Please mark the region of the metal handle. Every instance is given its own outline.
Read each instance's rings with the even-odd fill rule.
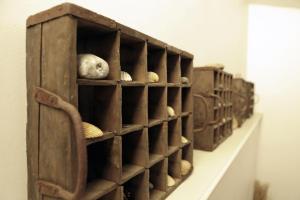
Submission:
[[[200,99],[204,104],[204,108],[205,118],[202,128],[194,129],[194,131],[199,132],[201,132],[206,129],[206,128],[208,124],[208,103],[206,99],[202,95],[198,94],[194,94],[193,96]]]
[[[36,101],[44,105],[64,111],[70,118],[72,122],[76,142],[77,156],[77,163],[78,169],[76,181],[75,191],[73,192],[68,191],[60,186],[56,184],[43,180],[38,180],[37,183],[40,193],[49,196],[59,198],[66,200],[80,200],[82,197],[85,191],[87,172],[87,160],[86,143],[85,138],[83,134],[83,130],[81,117],[77,109],[71,104],[65,101],[57,95],[46,90],[42,88],[36,87],[35,97]]]
[[[220,102],[222,108],[222,105],[224,108],[224,100],[223,102],[222,98],[215,94],[209,93],[207,94],[205,94],[205,96],[215,98]],[[219,118],[213,121],[210,121],[209,124],[212,125],[219,123],[223,120],[222,119],[223,112],[220,116],[219,114]]]

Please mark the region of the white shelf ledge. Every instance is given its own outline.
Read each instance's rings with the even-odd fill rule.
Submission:
[[[174,191],[166,200],[180,200],[184,199],[193,200],[204,200],[208,199],[224,175],[232,164],[243,148],[249,139],[251,135],[257,131],[259,126],[262,119],[262,114],[255,113],[252,117],[245,122],[241,128],[235,130],[231,136],[213,152],[209,152],[197,150],[194,150],[194,170],[191,176]]]

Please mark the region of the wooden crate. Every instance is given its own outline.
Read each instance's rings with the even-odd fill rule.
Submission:
[[[233,92],[234,114],[234,118],[237,124],[237,127],[241,127],[244,122],[247,118],[251,117],[254,111],[254,83],[250,82],[247,81],[241,78],[234,78],[233,81]]]
[[[194,69],[193,87],[194,103],[194,147],[197,149],[212,151],[229,136],[232,134],[232,75],[226,72],[219,68],[215,67],[199,67]]]
[[[193,101],[191,88],[193,69],[193,55],[130,28],[103,16],[72,4],[66,3],[29,17],[27,21],[27,80],[28,114],[27,137],[28,177],[28,199],[36,200],[71,199],[74,190],[77,195],[75,199],[94,200],[98,199],[105,200],[111,199],[120,200],[130,193],[132,199],[144,200],[151,199],[163,199],[179,185],[187,177],[180,177],[180,159],[185,159],[193,163],[192,157],[193,145]],[[110,67],[109,76],[104,80],[91,80],[77,77],[77,57],[78,53],[92,53],[106,60]],[[82,132],[82,121],[88,122],[100,128],[104,133],[103,137],[92,139],[84,139]],[[160,76],[159,83],[147,83],[147,71],[154,71]],[[167,172],[176,178],[176,186],[167,189],[166,176]],[[122,69],[132,74],[133,81],[125,82],[120,80]],[[168,104],[175,109],[176,116],[168,119],[167,110]],[[186,145],[181,143],[181,135],[185,136],[189,141]],[[189,83],[181,84],[181,76],[188,77]],[[149,180],[154,186],[154,190],[149,190]],[[60,107],[62,102],[66,107]],[[59,194],[64,189],[65,194]]]

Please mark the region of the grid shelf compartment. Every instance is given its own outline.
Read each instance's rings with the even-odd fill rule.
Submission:
[[[151,125],[156,123],[157,121],[158,123],[162,120],[166,120],[167,118],[167,91],[166,87],[148,87],[148,126],[152,126]]]
[[[166,154],[167,150],[167,124],[165,121],[164,123],[154,126],[148,129],[148,134],[149,154],[149,160],[147,166],[147,167],[151,167],[154,164],[162,160]]]
[[[147,116],[147,92],[146,87],[140,86],[138,87],[122,87],[122,130],[120,134],[124,134],[129,132],[132,131],[141,129],[145,124],[146,126]]]
[[[147,133],[147,129],[143,129],[143,130],[132,132],[122,136],[119,136],[122,141],[122,152],[121,150],[122,158],[121,156],[122,162],[122,174],[121,183],[126,182],[126,181],[142,171],[143,171],[146,166],[146,164],[148,156]]]
[[[181,62],[180,66],[181,70],[181,77],[186,77],[188,78],[190,83],[192,83],[193,66],[193,59],[191,58],[181,56]]]
[[[78,88],[78,108],[81,115],[83,121],[90,123],[100,128],[104,133],[104,135],[110,135],[112,131],[114,133],[120,130],[120,125],[119,123],[120,119],[120,109],[119,98],[120,88],[117,86],[101,86],[83,85],[79,85]]]
[[[104,192],[108,191],[115,188],[116,184],[115,183],[118,179],[120,175],[120,168],[118,167],[120,163],[114,162],[114,152],[118,151],[119,149],[117,142],[114,138],[100,142],[92,144],[87,147],[88,161],[87,189],[86,196],[89,197],[90,195],[95,196],[93,195],[100,196],[104,195]]]
[[[173,108],[175,112],[175,116],[179,116],[181,113],[181,88],[179,87],[168,87],[167,96],[168,96],[167,101],[167,105],[172,107]]]
[[[168,155],[172,154],[173,153],[181,147],[181,118],[179,118],[168,122]]]
[[[147,200],[149,197],[149,171],[147,170],[145,170],[134,177],[127,181],[123,184],[124,198],[126,200]]]
[[[182,136],[183,136],[190,142],[194,141],[193,140],[193,116],[191,115],[187,115],[189,116],[182,117],[181,120]]]
[[[127,72],[131,75],[133,83],[134,82],[146,82],[146,78],[147,56],[147,46],[146,42],[140,39],[132,37],[126,35],[121,33],[120,48],[120,60],[121,70]]]
[[[169,83],[180,84],[181,82],[181,78],[180,61],[180,55],[178,54],[171,54],[168,50],[167,57],[167,82]]]
[[[88,21],[82,20],[78,20],[77,31],[77,53],[82,54],[89,53],[98,56],[106,61],[109,65],[109,73],[106,79],[109,80],[119,80],[120,77],[119,72],[119,53],[118,55],[120,41],[118,32],[116,30],[104,28],[100,26],[96,26]]]
[[[191,88],[182,88],[182,93],[181,91],[182,99],[182,113],[188,112],[192,112],[193,108],[191,103],[192,101],[192,92]]]
[[[182,160],[186,160],[190,162],[192,165],[193,161],[193,145],[192,143],[188,145],[187,145],[182,148]]]
[[[147,62],[147,72],[152,71],[158,74],[159,77],[159,81],[156,83],[166,83],[167,81],[167,64],[166,59],[167,61],[166,49],[164,48],[160,48],[150,44],[152,43],[148,43]]]
[[[95,199],[95,200],[118,200],[122,200],[123,198],[123,190],[121,186],[119,186],[119,187],[112,191],[102,197],[98,199]],[[94,200],[93,198],[89,200]]]
[[[154,165],[149,169],[149,173],[150,183],[152,183],[154,187],[152,189],[148,189],[150,190],[149,195],[150,193],[150,200],[160,200],[164,198],[166,194],[167,188],[167,171],[168,173],[167,165],[167,159],[163,159],[163,160],[158,163],[157,163]]]
[[[167,187],[167,191],[169,192],[175,188],[179,185],[182,177],[181,174],[181,165],[182,151],[180,148],[179,150],[168,156],[168,175],[170,175],[175,181],[175,186]]]

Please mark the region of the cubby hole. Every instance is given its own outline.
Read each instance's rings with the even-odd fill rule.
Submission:
[[[81,115],[83,121],[90,123],[96,126],[102,130],[104,134],[101,138],[89,139],[88,138],[88,142],[91,142],[99,140],[106,139],[109,137],[113,136],[113,133],[117,132],[120,122],[120,114],[119,95],[118,86],[100,86],[82,85],[78,85],[78,105],[79,105],[78,109]]]
[[[149,151],[149,160],[148,167],[152,166],[154,164],[163,159],[166,154],[167,148],[167,126],[165,121],[164,123],[154,126],[148,129],[148,133]]]
[[[117,184],[113,181],[117,180],[119,172],[119,164],[114,162],[114,153],[117,147],[115,146],[113,138],[107,140],[89,145],[87,148],[87,152],[88,162],[87,188],[83,199],[91,199],[93,196],[93,199],[97,199],[101,197],[116,188],[117,188]]]
[[[192,92],[191,88],[182,88],[182,113],[191,112],[192,112]]]
[[[214,87],[215,89],[218,88],[219,84],[219,76],[218,71],[214,71]]]
[[[146,87],[142,86],[136,87],[124,87],[123,85],[122,90],[122,129],[121,134],[124,134],[129,132],[132,131],[140,129],[145,125],[146,125],[147,117],[147,102]]]
[[[219,130],[220,132],[219,136],[220,138],[221,141],[225,136],[226,138],[226,126],[225,128],[226,124],[227,123],[223,123],[220,127],[219,129],[221,130]]]
[[[168,96],[167,101],[167,105],[173,108],[175,112],[175,116],[177,116],[181,114],[181,88],[179,87],[168,87],[167,96]]]
[[[159,77],[159,83],[166,83],[167,81],[167,62],[166,49],[152,45],[149,43],[148,42],[147,61],[147,70],[148,72],[151,71],[156,73]]]
[[[189,58],[181,57],[181,77],[187,77],[189,79],[189,83],[192,83],[192,79],[193,63],[193,59]]]
[[[146,129],[143,130],[135,131],[122,136],[122,169],[122,182],[124,182],[139,173],[145,168],[148,156],[147,140],[147,136]]]
[[[168,122],[168,155],[172,154],[174,151],[178,150],[181,145],[181,129],[180,120],[181,120],[180,118]]]
[[[175,181],[175,188],[177,184],[178,185],[181,180],[181,160],[182,154],[181,150],[179,150],[168,156],[168,175],[170,175]],[[170,187],[167,188],[170,189]]]
[[[182,148],[182,160],[186,160],[192,164],[193,162],[193,146],[194,145],[190,144]]]
[[[150,126],[163,120],[166,120],[167,114],[167,91],[166,87],[148,87],[148,125]]]
[[[167,82],[170,83],[180,84],[181,83],[181,79],[180,62],[180,56],[177,54],[170,54],[168,51],[167,58]]]
[[[77,41],[77,54],[93,54],[103,59],[108,63],[109,67],[109,75],[103,80],[117,80],[120,78],[119,71],[119,53],[118,55],[119,47],[119,36],[118,31],[105,28],[99,25],[82,20],[78,20]]]
[[[158,163],[157,163],[150,168],[149,170],[150,182],[153,186],[153,187],[149,189],[150,193],[150,200],[154,200],[163,199],[164,195],[165,196],[167,188],[167,159],[163,159],[163,160]]]
[[[214,127],[213,132],[213,142],[214,144],[218,144],[220,138],[219,135],[219,127]]]
[[[189,115],[181,118],[182,136],[184,136],[188,141],[188,145],[193,139],[193,120],[192,115]]]
[[[121,70],[126,72],[129,73],[131,77],[133,82],[146,82],[146,78],[147,56],[147,46],[145,41],[125,35],[126,34],[121,34],[120,49],[120,60]]]
[[[147,170],[140,173],[123,184],[123,199],[126,200],[147,200],[149,197],[149,173]]]

